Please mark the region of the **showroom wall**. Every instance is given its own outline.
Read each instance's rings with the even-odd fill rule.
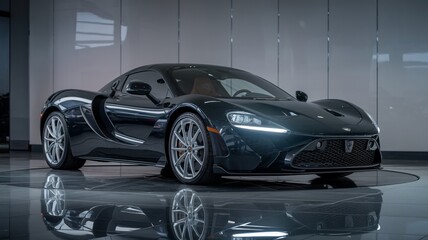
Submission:
[[[428,98],[425,93],[428,88],[428,33],[426,29],[428,1],[422,0],[210,0],[80,0],[31,0],[30,8],[30,144],[40,144],[39,129],[39,113],[44,101],[52,92],[67,88],[95,90],[122,73],[141,65],[160,62],[191,62],[215,64],[242,68],[265,78],[291,93],[301,89],[309,94],[309,101],[324,98],[341,98],[352,102],[367,110],[380,124],[383,150],[390,151],[427,151],[427,146],[421,139],[428,135],[428,128],[424,126],[428,119]]]

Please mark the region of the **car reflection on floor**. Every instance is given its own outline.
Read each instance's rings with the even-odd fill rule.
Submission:
[[[318,178],[306,186],[300,186],[306,194],[298,194],[302,191],[288,190],[270,191],[268,198],[263,196],[266,192],[249,190],[232,191],[228,189],[192,186],[179,185],[175,191],[164,191],[160,190],[147,192],[111,191],[111,189],[119,189],[121,183],[105,180],[101,182],[84,176],[81,172],[50,171],[46,176],[41,195],[41,206],[43,220],[49,230],[58,237],[68,239],[88,239],[109,237],[109,239],[229,239],[281,239],[296,236],[312,236],[314,240],[320,237],[337,236],[359,238],[361,233],[376,231],[379,227],[379,219],[382,202],[382,191],[366,187],[360,191],[351,191],[357,186],[350,178],[344,178],[332,182]],[[309,200],[307,191],[313,191],[314,198]]]

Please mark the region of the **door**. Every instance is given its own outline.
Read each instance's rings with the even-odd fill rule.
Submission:
[[[166,83],[158,72],[152,71],[144,71],[131,74],[127,77],[121,91],[117,91],[114,95],[106,100],[105,109],[108,117],[114,127],[114,136],[116,141],[131,145],[138,146],[138,150],[145,150],[149,149],[154,145],[153,141],[162,140],[152,136],[156,134],[156,124],[160,121],[164,121],[166,116],[162,103],[165,99],[169,90]],[[142,82],[151,86],[151,92],[147,95],[141,95],[131,94],[126,91],[130,83],[135,81]]]

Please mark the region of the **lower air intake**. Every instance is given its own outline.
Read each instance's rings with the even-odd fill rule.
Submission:
[[[369,139],[354,139],[350,140],[338,139],[333,140],[325,140],[325,146],[321,149],[305,149],[296,155],[292,161],[292,166],[296,168],[305,169],[325,169],[338,168],[359,167],[375,165],[376,163],[376,150],[368,150],[367,146],[368,146]],[[351,150],[347,149],[345,145],[347,142],[352,141],[353,145]]]

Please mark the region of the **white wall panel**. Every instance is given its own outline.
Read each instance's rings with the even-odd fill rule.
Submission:
[[[178,62],[178,0],[122,0],[122,57],[122,73],[139,66],[156,63],[174,62]]]
[[[280,18],[279,25],[280,41],[279,50],[279,86],[294,96],[296,90],[301,90],[306,92],[309,96],[309,101],[327,98],[327,0],[309,0],[305,1],[297,0],[280,0],[279,5]]]
[[[53,92],[53,0],[39,0],[30,2],[30,25],[29,48],[29,130],[29,138],[30,144],[41,144],[39,131],[40,121],[40,111],[49,95]]]
[[[377,72],[376,53],[376,0],[363,0],[359,1],[347,0],[330,0],[330,24],[329,28],[330,42],[329,81],[329,98],[335,98],[347,100],[361,107],[368,112],[375,118],[377,114],[377,81],[376,76]]]
[[[379,0],[379,98],[379,124],[381,128],[382,145],[384,150],[394,151],[428,151],[428,145],[425,140],[428,134],[428,99],[427,95],[428,87],[428,33],[427,29],[428,17],[426,13],[428,8],[428,1],[422,0]]]
[[[121,73],[138,66],[159,62],[197,62],[224,65],[245,69],[263,77],[294,94],[297,89],[308,92],[310,101],[327,97],[348,100],[368,110],[374,117],[378,116],[381,133],[383,151],[428,151],[428,145],[422,141],[428,134],[428,98],[426,94],[428,87],[428,34],[426,30],[428,2],[424,0],[378,0],[378,9],[375,0],[222,0],[216,1],[202,0],[76,0],[31,0],[30,5],[30,25],[29,88],[30,144],[39,144],[39,113],[44,101],[54,91],[69,88],[96,90]],[[378,20],[378,31],[379,41],[376,47],[376,20]],[[328,59],[327,36],[330,36],[329,48],[330,54]],[[330,10],[330,17],[326,18],[328,6]]]
[[[62,89],[75,88],[90,90],[97,90],[106,83],[118,76],[120,73],[120,4],[120,0],[107,0],[103,1],[89,0],[68,1],[66,0],[56,0],[54,4],[54,91]]]
[[[231,44],[230,39],[231,35],[230,31],[231,23],[230,15],[231,5],[231,0],[218,0],[214,1],[208,0],[182,0],[180,3],[180,62],[203,63],[230,66],[231,62],[230,51]]]
[[[278,0],[233,0],[233,12],[232,35],[233,39],[232,52],[232,66],[238,68],[244,69],[262,77],[276,84],[278,83],[278,24]]]

